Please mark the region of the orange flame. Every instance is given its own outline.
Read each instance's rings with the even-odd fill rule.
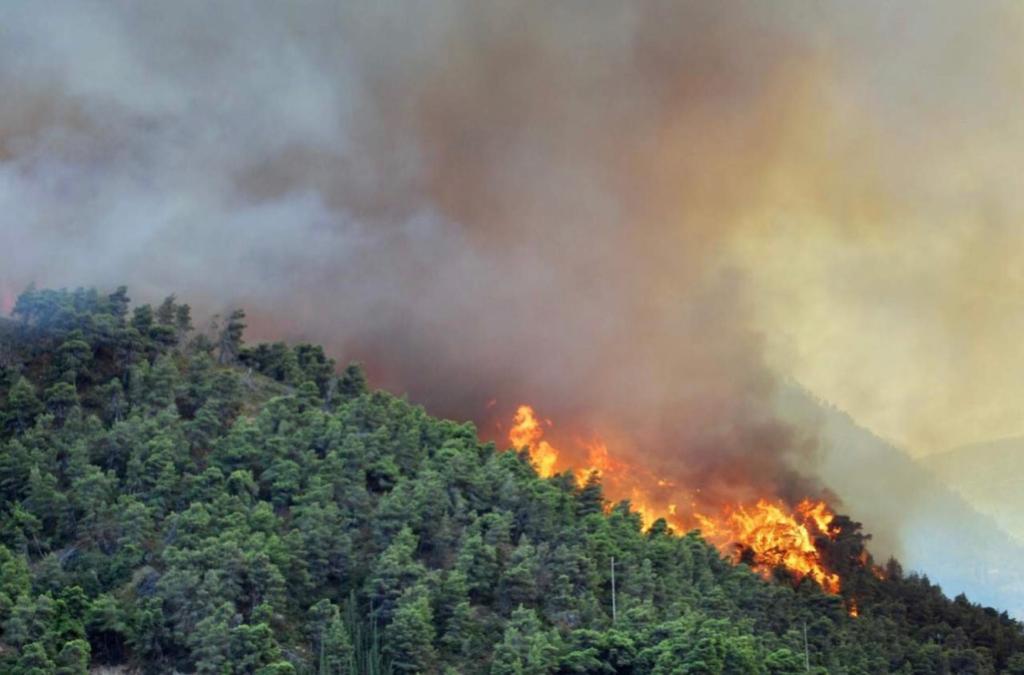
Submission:
[[[509,440],[516,449],[527,448],[531,459],[535,466],[540,476],[545,478],[554,475],[555,466],[558,460],[558,452],[547,441],[543,440],[544,431],[539,422],[532,407],[524,404],[518,407],[513,420],[513,425],[508,434]]]
[[[720,517],[714,519],[699,513],[694,514],[703,535],[722,550],[731,553],[736,561],[747,559],[757,571],[768,577],[775,568],[784,567],[800,579],[808,577],[813,579],[825,590],[831,593],[838,593],[840,589],[840,577],[826,569],[815,542],[815,536],[834,537],[836,533],[830,528],[834,516],[823,502],[802,501],[792,513],[787,511],[783,503],[762,499],[752,506],[725,506]]]
[[[666,498],[680,490],[674,483],[613,456],[606,443],[597,438],[591,441],[578,441],[577,457],[586,454],[586,466],[571,472],[581,486],[594,474],[602,479],[608,498],[615,500],[628,499],[646,529],[661,517],[678,530],[699,528],[705,538],[735,562],[746,562],[757,572],[768,578],[776,568],[786,568],[798,581],[809,577],[829,593],[839,593],[840,577],[826,568],[818,548],[820,538],[834,539],[839,533],[833,522],[835,517],[825,502],[806,499],[791,509],[781,501],[762,499],[753,504],[723,504],[717,514],[700,513],[683,490],[677,499]],[[508,437],[514,448],[526,448],[539,476],[547,478],[566,468],[563,455],[544,438],[545,431],[532,406],[524,404],[517,408]],[[690,513],[680,513],[679,503],[692,503]]]

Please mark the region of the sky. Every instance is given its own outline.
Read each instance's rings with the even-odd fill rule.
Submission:
[[[1019,188],[1024,152],[1024,5],[1013,2],[520,2],[305,2],[39,3],[11,0],[0,5],[0,270],[5,296],[25,286],[130,285],[135,298],[156,301],[172,291],[207,312],[246,306],[253,335],[324,341],[338,358],[364,360],[374,380],[446,414],[490,424],[487,402],[496,398],[503,413],[528,400],[569,427],[603,434],[659,470],[742,496],[750,485],[784,494],[829,488],[814,478],[815,430],[785,424],[773,414],[773,392],[793,380],[917,457],[985,439],[1024,434],[1024,287],[1024,192]]]

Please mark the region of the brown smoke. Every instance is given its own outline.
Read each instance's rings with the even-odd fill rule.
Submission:
[[[160,3],[4,3],[0,21],[0,272],[11,285],[131,284],[137,297],[153,301],[171,290],[211,311],[238,304],[250,309],[253,335],[324,341],[338,358],[367,361],[374,380],[447,416],[477,419],[486,434],[520,402],[529,402],[567,433],[600,434],[626,456],[713,499],[815,493],[815,428],[783,424],[774,412],[781,369],[903,440],[934,443],[924,424],[961,420],[962,393],[993,385],[1011,391],[1000,363],[1018,335],[1004,310],[1021,285],[1002,274],[1020,254],[1020,198],[1006,175],[1023,144],[1019,58],[1020,13],[1009,3],[969,8],[967,3],[539,2],[450,2]],[[972,411],[971,429],[1009,415]]]
[[[423,168],[401,192],[423,198],[454,229],[478,268],[446,278],[450,261],[410,271],[394,314],[355,332],[352,351],[366,356],[378,378],[445,414],[476,417],[489,426],[483,404],[496,397],[501,414],[528,400],[570,430],[618,436],[656,472],[720,498],[767,493],[799,498],[810,486],[796,479],[788,459],[803,456],[810,445],[776,420],[770,407],[774,378],[762,363],[759,339],[751,330],[742,272],[722,263],[722,249],[743,210],[742,186],[754,186],[781,150],[775,140],[790,135],[786,110],[792,90],[820,58],[805,39],[767,12],[739,13],[724,5],[666,3],[640,11],[611,8],[588,14],[535,3],[500,9],[464,7],[442,31],[434,49],[396,77],[388,70],[372,82],[374,112],[355,133],[376,144],[405,133]],[[385,182],[385,195],[370,201],[390,213],[395,199]]]

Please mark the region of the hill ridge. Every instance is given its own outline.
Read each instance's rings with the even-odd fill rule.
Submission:
[[[781,571],[772,583],[726,560],[696,533],[672,534],[661,520],[645,531],[628,503],[606,504],[598,481],[579,485],[569,473],[541,479],[525,455],[480,442],[473,425],[438,419],[400,397],[369,388],[357,364],[340,369],[316,345],[244,344],[244,312],[233,312],[214,335],[194,335],[186,309],[172,298],[157,308],[129,305],[126,288],[106,294],[84,288],[76,291],[35,291],[21,298],[14,363],[0,370],[0,671],[83,673],[91,666],[126,664],[145,672],[292,673],[676,673],[799,673],[807,657],[816,672],[1016,672],[1024,668],[1024,631],[1004,613],[943,596],[937,587],[891,561],[882,580],[861,565],[844,568],[844,597],[826,594],[811,581],[797,583]],[[856,523],[848,523],[839,542],[856,559],[865,542]],[[859,617],[850,617],[843,599],[857,601]]]

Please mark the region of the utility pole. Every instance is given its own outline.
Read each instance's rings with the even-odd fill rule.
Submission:
[[[803,631],[805,654],[805,668],[806,672],[810,672],[809,659],[809,653],[807,636],[807,632],[806,619],[803,622]]]
[[[611,561],[611,580],[612,602],[613,625],[617,619],[616,590],[615,571],[615,560],[613,555]]]

